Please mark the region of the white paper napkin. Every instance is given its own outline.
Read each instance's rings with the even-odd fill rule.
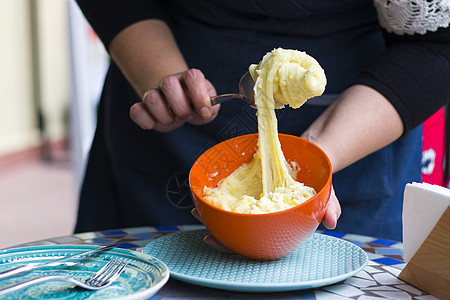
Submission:
[[[450,204],[450,190],[441,186],[424,183],[413,183],[405,185],[403,208],[403,246],[404,258],[407,263],[410,260],[434,227],[445,210]]]

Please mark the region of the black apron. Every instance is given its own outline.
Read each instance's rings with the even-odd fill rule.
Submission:
[[[256,111],[240,100],[230,101],[222,105],[218,118],[204,126],[185,125],[169,133],[141,130],[129,117],[129,109],[139,98],[113,62],[107,75],[99,107],[97,128],[92,147],[81,192],[76,232],[138,226],[177,225],[199,223],[189,214],[193,207],[188,184],[189,171],[196,158],[213,145],[234,136],[257,132]],[[298,7],[295,13],[292,7],[284,8],[270,6],[271,1],[261,1],[256,11],[252,1],[240,1],[238,7],[231,6],[234,1],[210,1],[224,5],[215,7],[224,13],[206,14],[204,9],[195,17],[195,1],[173,1],[170,24],[178,44],[190,67],[201,69],[219,93],[236,92],[239,79],[251,63],[258,63],[267,52],[279,47],[304,51],[317,59],[326,72],[328,83],[325,93],[333,95],[340,93],[351,84],[359,72],[385,49],[372,1],[355,1],[351,2],[331,1],[305,1],[310,7]],[[391,145],[334,174],[333,183],[343,211],[336,230],[401,240],[401,217],[403,190],[406,183],[421,180],[421,127]],[[313,98],[299,109],[285,108],[277,111],[279,132],[298,136],[326,109],[326,105],[315,105]],[[246,19],[220,20],[220,16],[229,13],[230,7],[223,3],[229,3],[233,10],[242,9],[244,16],[252,15],[255,24]],[[204,7],[209,1],[199,1]],[[263,23],[266,30],[259,30]],[[208,16],[214,20],[208,24]]]

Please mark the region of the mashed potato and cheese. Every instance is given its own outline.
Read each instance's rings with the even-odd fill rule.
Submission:
[[[232,212],[256,214],[261,213],[266,213],[284,210],[297,205],[313,197],[317,193],[314,189],[296,181],[297,174],[299,170],[295,163],[288,163],[284,157],[278,137],[277,121],[274,109],[288,105],[294,108],[300,107],[310,98],[321,95],[325,89],[326,79],[324,71],[315,59],[303,52],[278,48],[266,54],[260,63],[249,67],[249,71],[255,82],[254,91],[258,122],[258,145],[259,149],[251,162],[240,167],[229,176],[221,181],[218,187],[212,189],[205,186],[204,193],[204,199],[216,206]]]

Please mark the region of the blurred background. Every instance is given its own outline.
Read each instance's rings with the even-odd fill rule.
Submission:
[[[1,45],[0,50],[0,85],[1,89],[0,128],[0,249],[21,243],[71,234],[75,223],[78,191],[87,154],[95,127],[95,111],[108,61],[107,54],[99,40],[86,22],[75,2],[71,0],[0,0],[1,5],[0,16]]]

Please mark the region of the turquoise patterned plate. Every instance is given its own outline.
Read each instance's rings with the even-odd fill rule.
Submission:
[[[92,254],[82,259],[72,259],[39,269],[27,273],[0,280],[0,288],[29,279],[49,274],[65,274],[77,279],[84,280],[88,278],[110,260],[116,258],[122,258],[129,263],[119,278],[111,285],[101,290],[95,291],[89,291],[75,287],[68,283],[54,281],[38,284],[4,295],[1,299],[132,299],[148,299],[158,291],[167,281],[169,277],[169,272],[167,266],[159,260],[151,256],[131,250],[115,248]],[[81,245],[58,245],[56,246],[38,246],[9,249],[0,251],[0,271],[28,263],[37,263],[49,261],[98,248],[97,246]]]
[[[237,255],[220,253],[204,243],[202,239],[209,233],[203,229],[170,234],[159,238],[151,242],[145,247],[143,252],[159,259],[167,265],[173,278],[193,284],[226,290],[246,292],[276,292],[319,287],[339,282],[361,271],[368,264],[368,256],[361,248],[347,241],[326,235],[315,233],[303,244],[292,253],[285,257],[274,261],[258,261],[247,259]]]

